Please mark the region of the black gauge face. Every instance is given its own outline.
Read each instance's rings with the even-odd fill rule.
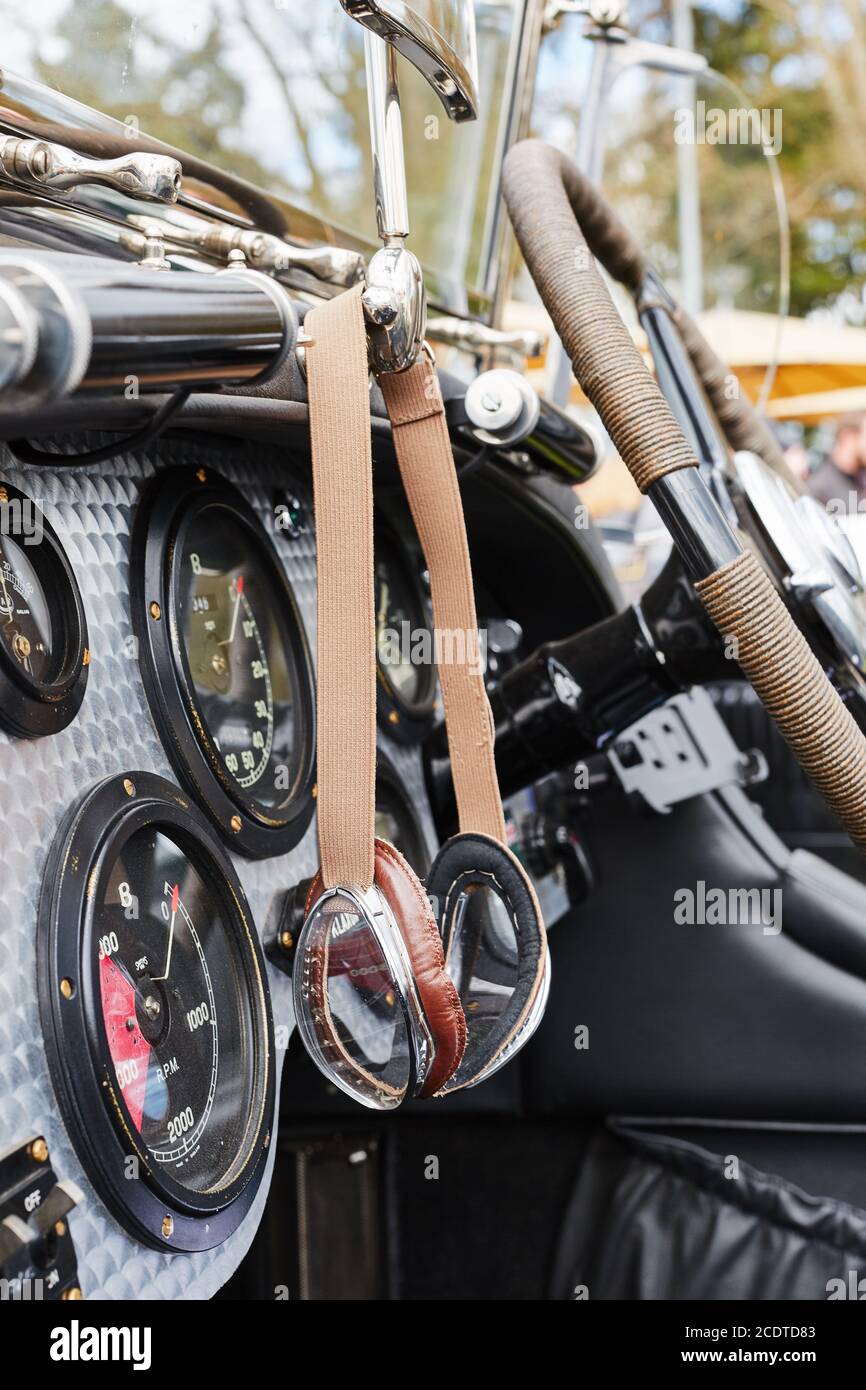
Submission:
[[[280,854],[296,845],[313,816],[315,705],[311,662],[300,614],[280,559],[256,515],[234,488],[205,470],[175,469],[162,476],[145,499],[136,526],[133,549],[133,609],[141,643],[142,671],[150,703],[179,776],[233,847],[254,858]]]
[[[274,581],[273,561],[258,548],[254,534],[238,524],[230,512],[218,504],[200,512],[186,529],[179,564],[178,614],[184,650],[202,720],[230,776],[247,801],[268,812],[284,804],[298,784],[304,749],[298,722],[302,705],[299,671],[284,625],[283,598]]]
[[[233,1230],[248,1208],[258,1182],[273,1109],[272,1026],[261,952],[240,886],[229,861],[204,822],[171,785],[149,774],[135,773],[103,783],[90,793],[51,854],[40,916],[40,997],[50,1064],[61,1105],[84,1164],[109,1205],[135,1234],[166,1249],[211,1248]],[[137,1182],[129,1181],[129,1156],[138,1159]]]
[[[386,699],[379,704],[383,722],[391,734],[423,737],[432,711],[436,687],[434,643],[426,601],[420,578],[408,556],[403,553],[399,541],[385,527],[377,528],[375,548],[375,604],[379,686]]]
[[[69,724],[81,705],[87,678],[88,657],[85,619],[81,598],[72,569],[55,532],[32,501],[10,485],[0,483],[0,721],[10,732],[24,737],[54,733]]]
[[[255,1020],[240,947],[221,903],[184,851],[161,831],[152,826],[137,831],[125,842],[104,882],[96,908],[91,942],[98,968],[102,1018],[117,1085],[132,1122],[154,1162],[184,1186],[197,1191],[217,1190],[226,1184],[242,1155],[251,1102],[256,1096]]]
[[[43,682],[49,679],[55,664],[53,657],[53,627],[47,599],[34,566],[30,561],[24,547],[5,535],[0,540],[0,640],[9,654],[34,681]]]

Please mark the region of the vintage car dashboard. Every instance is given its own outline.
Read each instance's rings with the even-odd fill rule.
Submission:
[[[0,1215],[14,1217],[0,1260],[10,1278],[41,1266],[54,1296],[209,1298],[237,1267],[255,1232],[268,1194],[282,1065],[292,1031],[291,981],[285,967],[291,890],[316,871],[315,784],[316,555],[303,384],[294,362],[271,393],[193,398],[172,429],[149,446],[81,467],[49,457],[99,447],[117,436],[73,431],[38,440],[49,456],[37,466],[20,462],[15,443],[0,445],[0,784],[7,849],[0,942]],[[491,682],[540,642],[567,635],[581,610],[588,624],[616,610],[616,587],[595,537],[575,527],[572,488],[533,469],[526,455],[502,457],[472,457],[463,484]],[[439,720],[435,670],[407,654],[431,623],[423,560],[397,483],[381,402],[376,402],[376,603],[379,644],[379,827],[423,872],[439,841],[425,785],[424,746]],[[553,860],[538,875],[554,916],[567,905]],[[511,803],[512,836],[519,842],[533,808],[530,790]],[[26,1206],[38,1184],[43,1214]]]

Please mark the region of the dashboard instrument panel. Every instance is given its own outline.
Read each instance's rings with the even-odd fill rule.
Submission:
[[[163,475],[142,504],[133,540],[132,599],[144,681],[151,708],[176,772],[232,847],[254,859],[282,853],[296,845],[311,820],[314,803],[315,705],[311,658],[295,596],[264,528],[238,490],[210,471],[178,468]]]
[[[248,1209],[261,1179],[274,1112],[273,1023],[261,949],[239,879],[205,820],[171,784],[152,774],[137,771],[100,782],[73,812],[52,848],[39,915],[38,970],[43,1033],[58,1100],[86,1171],[119,1222],[145,1243],[167,1250],[208,1250],[232,1233]]]

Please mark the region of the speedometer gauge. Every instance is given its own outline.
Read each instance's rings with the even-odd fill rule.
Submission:
[[[229,1235],[248,1209],[261,1177],[274,1100],[272,1026],[261,952],[240,885],[225,854],[203,820],[171,785],[150,774],[134,773],[102,783],[87,796],[50,858],[40,916],[40,995],[49,1061],[61,1105],[79,1154],[108,1205],[125,1225],[146,1242],[177,1251],[209,1248]]]
[[[294,595],[268,536],[242,497],[224,481],[201,470],[180,469],[164,475],[145,502],[137,525],[133,561],[134,606],[137,628],[142,636],[142,668],[151,705],[178,773],[233,846],[254,858],[281,853],[295,845],[311,819],[314,746],[314,701],[310,657]]]

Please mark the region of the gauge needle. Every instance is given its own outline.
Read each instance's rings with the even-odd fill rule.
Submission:
[[[11,622],[13,613],[13,604],[8,593],[4,571],[2,565],[0,565],[0,585],[2,585],[3,595],[3,602],[0,610],[7,615],[7,621]]]
[[[151,979],[155,981],[167,979],[170,971],[175,922],[178,908],[179,898],[179,885],[176,883],[172,889],[171,900],[171,914],[169,926],[169,934],[168,947],[165,971],[163,977],[152,976]]]
[[[235,588],[236,595],[234,609],[230,631],[228,638],[218,643],[218,645],[229,645],[233,642],[235,633],[240,606],[240,602],[244,587],[243,575],[239,575],[236,581]]]
[[[383,630],[387,620],[388,602],[390,595],[389,585],[383,581],[381,587],[380,604],[378,617],[379,629]]]

